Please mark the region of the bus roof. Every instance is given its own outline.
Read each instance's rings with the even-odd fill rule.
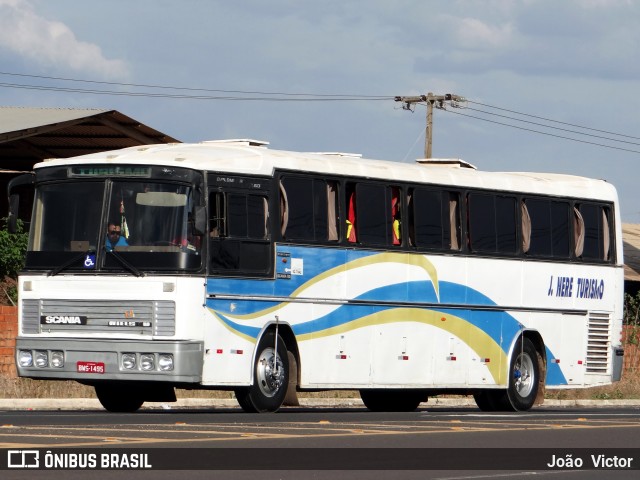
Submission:
[[[557,195],[616,201],[617,195],[614,187],[605,181],[565,174],[514,172],[490,172],[477,170],[471,165],[461,160],[428,161],[420,160],[413,164],[362,158],[356,155],[336,152],[320,153],[310,153],[275,150],[266,147],[267,142],[248,140],[209,141],[200,143],[181,143],[140,146],[96,153],[63,159],[54,159],[35,164],[34,169],[53,166],[99,164],[143,164],[189,168],[232,174],[273,176],[275,169],[322,173],[328,175],[350,176],[418,183],[422,183]]]

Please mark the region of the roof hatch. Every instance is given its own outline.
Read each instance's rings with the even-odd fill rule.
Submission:
[[[461,159],[445,159],[429,158],[427,159],[417,159],[416,162],[422,165],[439,166],[454,168],[468,168],[476,170],[477,169],[474,165],[467,162]]]

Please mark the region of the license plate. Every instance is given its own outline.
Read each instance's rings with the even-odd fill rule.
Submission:
[[[100,362],[90,362],[79,361],[77,364],[77,373],[84,373],[105,374],[105,367],[104,363]]]

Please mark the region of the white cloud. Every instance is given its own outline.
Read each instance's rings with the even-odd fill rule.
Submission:
[[[122,78],[127,75],[128,69],[124,61],[105,58],[99,46],[77,39],[72,30],[63,23],[46,19],[39,15],[28,0],[0,0],[0,49],[16,54],[30,61],[47,66],[60,66],[80,72],[94,74],[107,78]]]
[[[511,24],[492,26],[478,19],[472,18],[464,18],[454,23],[455,34],[458,46],[462,48],[495,48],[511,44],[513,36],[513,28]]]

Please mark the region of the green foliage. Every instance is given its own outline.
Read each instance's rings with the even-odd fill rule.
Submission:
[[[624,304],[624,325],[631,325],[640,326],[640,290],[635,297],[625,293]]]
[[[625,293],[624,304],[624,324],[627,325],[627,334],[626,343],[632,345],[640,345],[640,290],[635,297]]]
[[[18,221],[16,233],[10,233],[7,229],[6,222],[7,218],[2,218],[5,224],[0,231],[0,281],[6,277],[16,280],[19,271],[23,268],[25,256],[27,248],[28,238],[28,233],[24,232],[22,221]]]

